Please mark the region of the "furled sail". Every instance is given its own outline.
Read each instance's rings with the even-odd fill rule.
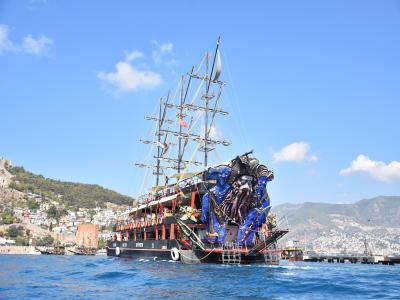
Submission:
[[[220,74],[221,74],[222,66],[220,55],[219,48],[217,51],[217,64],[215,74],[213,81],[218,81]]]
[[[160,142],[156,142],[157,146],[163,149],[167,149],[167,144],[162,143]]]

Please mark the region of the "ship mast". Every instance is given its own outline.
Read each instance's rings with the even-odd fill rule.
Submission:
[[[178,141],[179,139],[178,146],[178,156],[177,171],[179,174],[181,170],[182,156],[182,137],[181,139],[182,131],[182,126],[179,126],[179,136]],[[184,77],[182,74],[181,81],[181,87],[180,102],[180,106],[178,115],[179,121],[183,120],[184,116],[183,114],[184,94],[184,90],[183,92],[184,86]]]
[[[210,84],[210,79],[208,75],[209,56],[209,52],[207,50],[206,57],[206,72],[205,77],[207,81],[207,85],[205,93],[202,98],[205,100],[205,117],[204,136],[205,140],[204,141],[204,167],[206,168],[208,164],[208,137],[208,108],[209,100],[211,99],[209,95],[208,95]]]
[[[187,75],[188,79],[185,83],[185,76],[181,76],[175,95],[171,97],[171,101],[169,101],[169,92],[165,102],[161,97],[158,112],[158,117],[145,117],[146,120],[157,121],[156,132],[156,140],[151,141],[147,140],[140,140],[146,144],[151,144],[157,147],[156,155],[152,157],[156,158],[156,164],[137,163],[136,166],[145,168],[154,169],[153,174],[156,175],[156,186],[160,185],[160,175],[166,176],[166,183],[168,180],[166,170],[175,170],[179,174],[187,172],[189,165],[202,166],[207,167],[209,163],[209,152],[215,149],[216,144],[227,146],[231,144],[226,141],[212,136],[211,132],[216,115],[227,115],[227,112],[219,109],[219,101],[224,83],[218,79],[221,72],[221,65],[219,53],[220,37],[218,39],[210,69],[211,54],[207,51],[197,70],[193,67]],[[184,159],[184,155],[188,147],[189,141],[199,144],[193,151],[193,155],[188,158]],[[195,93],[189,89],[194,79],[201,81]],[[197,161],[194,158],[198,150],[204,152],[203,162]],[[196,125],[203,112],[204,116],[204,126],[199,129]],[[167,114],[171,109],[176,111],[172,120],[167,118]],[[177,144],[168,142],[168,136],[175,138]],[[180,96],[177,104],[174,101],[175,97],[179,91]],[[198,97],[204,83],[203,94]],[[165,124],[171,124],[180,128],[166,126]],[[191,101],[186,101],[189,94],[192,99]],[[203,73],[198,74],[203,67]],[[175,151],[171,146],[176,145]],[[198,103],[200,98],[203,103]],[[213,88],[217,85],[217,89]]]
[[[161,144],[161,130],[162,122],[161,118],[162,110],[162,98],[160,99],[159,114],[158,128],[157,135],[158,141],[157,150],[157,159],[156,178],[156,183],[157,187],[159,185],[160,167],[160,157],[161,147],[158,146],[159,145]]]
[[[153,175],[156,175],[156,186],[158,186],[160,182],[160,176],[164,174],[164,169],[171,169],[171,167],[165,166],[161,166],[161,162],[165,153],[166,153],[170,145],[174,145],[171,143],[167,143],[168,133],[164,133],[162,129],[163,125],[167,123],[172,124],[175,122],[169,119],[166,119],[167,113],[167,108],[169,97],[169,92],[167,96],[165,103],[162,98],[160,100],[158,117],[148,116],[145,117],[146,120],[157,121],[157,129],[155,133],[157,137],[157,141],[156,142],[148,140],[140,140],[142,143],[155,145],[157,148],[157,156],[153,156],[156,160],[156,165],[152,165],[140,163],[136,163],[135,166],[143,168],[155,169],[155,173],[153,170]],[[164,142],[161,139],[161,137],[165,134]]]
[[[208,74],[210,55],[207,50],[206,57],[206,73],[204,79],[206,82],[206,88],[205,92],[202,97],[205,102],[204,130],[204,146],[202,150],[204,153],[204,167],[206,168],[208,165],[208,152],[209,152],[215,149],[207,146],[213,142],[209,138],[216,111],[220,94],[220,92],[216,101],[215,106],[213,110],[212,109],[213,114],[212,119],[209,125],[208,121],[209,113],[209,106],[210,100],[216,96],[212,93],[211,95],[209,94],[210,88],[212,82],[217,82],[221,87],[223,83],[218,81],[219,74],[220,70],[217,70],[213,81],[212,76],[214,72],[215,63],[219,57],[219,49],[220,37],[218,37],[217,44],[215,48],[214,57],[211,68],[210,74]]]
[[[210,75],[208,75],[209,53],[207,50],[206,59],[206,73],[205,77],[207,83],[205,93],[203,96],[204,101],[205,99],[205,105],[206,109],[205,112],[205,116],[204,139],[205,137],[204,144],[204,167],[207,167],[208,163],[208,152],[212,150],[208,148],[208,142],[209,144],[208,138],[209,134],[208,123],[208,109],[209,101],[215,96],[213,95],[209,95],[209,91],[212,80],[211,76],[212,76],[219,49],[220,37],[218,37],[217,43],[214,55],[214,57],[211,69]],[[210,125],[210,129],[211,131],[211,127]]]

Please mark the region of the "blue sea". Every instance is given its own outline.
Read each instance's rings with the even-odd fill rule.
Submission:
[[[0,255],[0,299],[7,299],[176,299],[325,299],[400,299],[400,266],[393,266],[350,264],[309,263],[299,262],[294,263],[284,262],[279,266],[255,265],[248,266],[226,265],[186,265],[178,262],[111,258],[104,256],[56,256],[34,255]]]

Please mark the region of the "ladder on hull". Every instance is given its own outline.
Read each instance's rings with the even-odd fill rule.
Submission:
[[[259,234],[261,242],[257,244],[252,248],[250,250],[247,255],[257,255],[257,254],[266,250],[270,250],[276,248],[277,242],[279,239],[289,232],[289,225],[287,221],[286,217],[279,220],[278,220],[277,224],[270,234],[269,235],[265,235],[265,233],[259,230]]]
[[[222,263],[225,264],[240,264],[241,262],[241,246],[235,243],[231,242],[232,243],[226,243],[223,245],[222,258]]]
[[[276,243],[277,240],[287,233],[288,233],[288,230],[274,230],[271,235],[267,237],[263,235],[262,236],[262,242],[256,245],[249,251],[248,255],[254,255],[265,249],[266,249],[271,245],[275,243]]]
[[[272,243],[274,244],[269,245],[264,254],[264,259],[266,264],[279,264],[280,258],[280,252],[278,251],[277,250],[278,247],[276,242]]]

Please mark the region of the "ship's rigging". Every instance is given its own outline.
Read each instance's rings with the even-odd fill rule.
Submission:
[[[186,75],[182,75],[178,83],[179,87],[173,96],[169,91],[166,96],[160,99],[158,110],[158,116],[146,116],[145,120],[156,122],[152,140],[139,140],[145,144],[152,145],[156,150],[153,156],[155,163],[135,163],[139,167],[151,169],[156,177],[155,186],[161,186],[162,175],[165,179],[163,184],[167,184],[170,178],[175,177],[179,180],[179,176],[173,175],[174,173],[183,174],[188,172],[191,166],[207,168],[209,164],[209,153],[215,149],[217,145],[230,146],[229,142],[214,134],[216,115],[224,116],[229,113],[219,107],[224,82],[219,79],[222,65],[219,51],[220,39],[219,37],[213,56],[207,51],[197,69],[193,66]],[[196,159],[196,152],[203,152],[203,159]],[[177,96],[179,92],[179,100],[175,103]],[[193,89],[198,82],[197,89]]]

